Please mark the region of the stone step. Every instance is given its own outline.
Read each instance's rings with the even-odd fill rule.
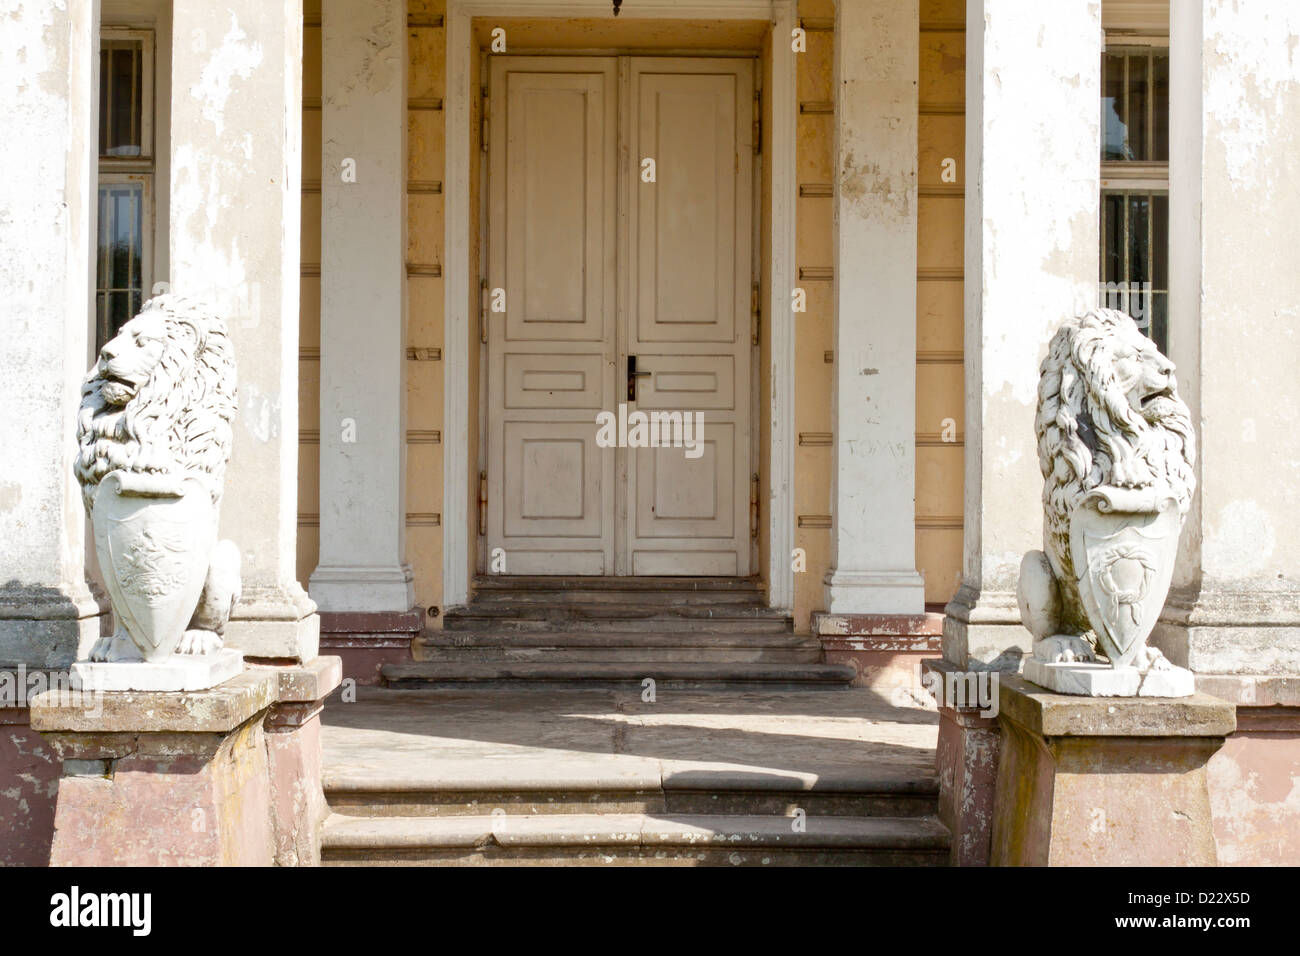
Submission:
[[[657,594],[667,592],[686,592],[704,595],[726,593],[745,594],[762,594],[762,586],[758,578],[748,577],[640,576],[608,577],[586,576],[575,577],[536,575],[492,575],[475,577],[473,589],[480,594],[497,592],[518,593],[562,593],[580,591],[592,593],[628,593]]]
[[[334,813],[326,821],[322,835],[322,862],[328,865],[602,865],[635,864],[686,865],[945,865],[949,835],[936,817],[894,817],[806,816],[797,827],[795,818],[767,815],[692,814],[581,814],[365,817]]]
[[[726,662],[816,663],[821,660],[820,644],[809,637],[790,634],[754,634],[702,631],[672,632],[552,632],[450,631],[427,631],[418,642],[416,657],[422,661],[495,661],[568,663],[588,661],[593,662],[690,662],[703,661]]]
[[[510,772],[510,768],[483,767],[475,779],[445,779],[419,768],[392,780],[327,772],[324,783],[326,800],[333,811],[351,816],[381,817],[394,816],[440,817],[453,816],[572,814],[720,814],[792,817],[799,809],[809,816],[902,817],[930,816],[936,812],[939,785],[934,777],[901,777],[864,772],[820,778],[799,789],[786,775],[757,775],[753,771],[697,770],[675,774],[659,782],[621,779],[563,778],[532,779]]]
[[[733,607],[767,608],[762,592],[733,590],[721,591],[692,591],[676,590],[654,591],[623,589],[587,589],[579,585],[549,590],[480,590],[474,596],[469,607],[558,605],[571,606],[589,605],[599,608],[630,606],[653,608],[669,606]]]
[[[557,645],[552,641],[549,646],[519,646],[508,643],[497,643],[477,646],[424,644],[417,650],[416,659],[423,662],[535,663],[642,663],[648,665],[664,662],[703,663],[819,663],[823,654],[818,646],[802,646],[769,648],[740,646],[702,646],[685,644],[664,646],[616,645]]]
[[[610,689],[642,687],[645,679],[652,678],[658,687],[684,690],[697,689],[765,689],[782,690],[847,688],[856,673],[851,666],[811,663],[615,662],[550,663],[494,663],[414,662],[384,664],[381,673],[387,687],[445,689],[449,688],[543,686],[553,688]]]
[[[469,606],[449,609],[444,614],[444,626],[465,620],[505,619],[538,620],[561,622],[572,621],[634,621],[687,620],[694,622],[727,621],[779,621],[783,623],[790,620],[786,614],[766,607],[748,603],[677,604],[631,603],[603,604],[534,601],[516,602],[507,600],[475,602]]]
[[[669,615],[621,618],[583,618],[558,613],[551,616],[515,617],[508,615],[488,615],[479,617],[457,613],[453,609],[444,618],[444,629],[458,631],[490,631],[545,634],[586,632],[591,633],[690,633],[705,629],[711,632],[741,634],[793,634],[792,618],[776,616],[761,618],[746,617],[736,618],[717,617],[703,619]]]

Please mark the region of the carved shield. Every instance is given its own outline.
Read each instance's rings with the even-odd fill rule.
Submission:
[[[96,549],[115,615],[147,661],[172,655],[193,614],[204,585],[215,532],[215,514],[209,493],[195,480],[165,483],[119,471],[109,474],[100,483],[92,513]]]
[[[1182,522],[1176,503],[1169,499],[1153,504],[1152,510],[1114,510],[1116,502],[1103,492],[1085,501],[1071,517],[1070,549],[1082,603],[1103,650],[1114,666],[1131,666],[1157,622],[1170,586]]]

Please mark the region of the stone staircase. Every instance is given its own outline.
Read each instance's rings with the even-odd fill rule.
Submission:
[[[446,611],[442,630],[425,632],[414,647],[415,662],[385,665],[382,672],[387,686],[434,688],[531,685],[555,687],[627,688],[644,686],[648,677],[659,687],[678,689],[751,689],[844,688],[854,675],[849,666],[823,664],[817,639],[794,634],[792,619],[765,606],[759,583],[751,578],[647,577],[631,578],[481,577],[472,604]]]
[[[738,866],[841,865],[947,865],[949,834],[936,817],[937,784],[934,778],[904,779],[873,775],[866,769],[855,777],[820,781],[808,790],[793,790],[773,779],[761,784],[743,773],[698,773],[688,780],[643,781],[615,780],[531,781],[505,773],[475,782],[458,781],[461,790],[409,777],[364,783],[326,777],[326,795],[332,811],[323,832],[322,855],[324,865],[707,865]]]

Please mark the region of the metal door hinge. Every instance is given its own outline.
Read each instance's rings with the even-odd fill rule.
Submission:
[[[488,288],[488,280],[485,278],[480,280],[480,342],[484,344],[488,343],[488,301],[489,297]]]
[[[480,471],[479,476],[478,509],[478,535],[485,536],[487,532],[487,500],[488,496],[487,477],[486,471]]]
[[[760,342],[761,326],[761,285],[756,282],[752,284],[751,293],[752,344],[757,346]]]
[[[761,153],[762,147],[762,111],[761,90],[756,88],[754,92],[753,105],[754,109],[753,118],[753,151],[757,154]]]
[[[481,91],[480,139],[482,151],[487,152],[489,147],[489,100],[488,91],[485,86]]]
[[[751,538],[756,540],[759,534],[760,502],[760,477],[759,473],[753,473],[751,479],[750,504],[750,512]]]

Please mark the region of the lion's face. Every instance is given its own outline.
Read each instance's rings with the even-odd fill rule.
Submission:
[[[147,310],[128,321],[117,335],[101,349],[96,369],[97,377],[103,382],[101,394],[107,403],[117,406],[124,406],[134,398],[153,373],[168,345],[168,323],[164,313],[157,310]]]
[[[1111,367],[1117,386],[1125,396],[1131,408],[1150,424],[1157,424],[1181,409],[1174,374],[1175,367],[1135,325],[1131,323],[1116,329],[1110,348]]]

